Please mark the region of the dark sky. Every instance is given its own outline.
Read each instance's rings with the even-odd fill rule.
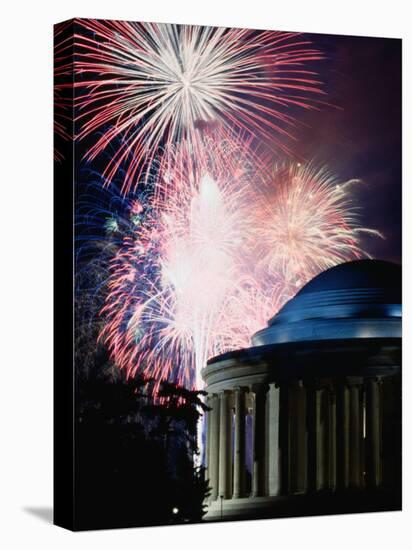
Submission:
[[[328,57],[317,66],[328,94],[326,100],[335,107],[323,107],[320,111],[300,113],[298,119],[305,124],[297,131],[299,142],[293,145],[294,150],[305,158],[313,158],[328,165],[342,179],[360,178],[365,184],[354,187],[355,198],[361,206],[362,225],[380,230],[386,236],[385,240],[366,237],[363,243],[364,247],[374,257],[401,263],[401,44],[401,40],[323,35],[308,35],[311,39]]]
[[[386,238],[362,237],[362,246],[372,257],[401,263],[401,41],[397,39],[370,38],[315,34],[307,34],[312,43],[326,58],[312,67],[318,73],[327,94],[321,99],[327,103],[314,111],[296,110],[295,116],[298,126],[289,130],[298,140],[285,142],[299,159],[313,159],[317,164],[325,165],[343,181],[360,178],[364,184],[352,187],[355,203],[360,206],[360,219],[363,226],[379,230]],[[97,171],[103,172],[104,164],[100,165],[98,158],[93,165]],[[83,141],[79,146],[83,151],[88,141]],[[83,182],[85,174],[78,178]],[[113,152],[109,147],[108,154]]]

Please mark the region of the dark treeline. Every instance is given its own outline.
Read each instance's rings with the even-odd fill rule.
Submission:
[[[203,468],[195,467],[193,458],[198,453],[196,427],[199,416],[205,409],[198,392],[192,391],[170,384],[164,384],[157,399],[152,398],[151,383],[138,378],[127,380],[123,374],[103,360],[105,352],[100,350],[100,358],[96,363],[99,367],[78,370],[77,383],[76,460],[77,465],[76,500],[79,504],[76,512],[79,528],[90,528],[137,525],[149,525],[200,521],[204,512],[203,502],[207,492]]]

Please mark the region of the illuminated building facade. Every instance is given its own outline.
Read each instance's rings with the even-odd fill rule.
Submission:
[[[396,509],[400,508],[401,478],[401,267],[394,264],[376,260],[360,260],[342,264],[323,272],[307,284],[268,322],[268,326],[252,336],[252,347],[223,354],[209,360],[203,374],[208,394],[208,412],[206,442],[206,470],[211,490],[206,519],[233,519]]]

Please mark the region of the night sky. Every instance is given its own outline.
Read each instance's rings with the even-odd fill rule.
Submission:
[[[373,257],[401,263],[401,40],[323,35],[308,35],[314,44],[328,57],[317,66],[327,94],[325,100],[332,105],[323,107],[318,111],[299,113],[299,120],[302,124],[295,133],[299,141],[293,145],[293,149],[304,158],[317,160],[320,164],[325,164],[343,180],[355,178],[363,180],[364,184],[352,187],[356,201],[361,207],[360,213],[362,225],[379,230],[384,234],[385,240],[363,237],[363,246]]]
[[[287,129],[296,139],[281,138],[299,160],[314,160],[317,165],[326,165],[340,180],[359,179],[364,183],[351,188],[355,204],[360,206],[359,214],[362,226],[379,230],[386,238],[382,239],[365,235],[361,237],[362,246],[372,257],[401,263],[401,177],[401,40],[364,37],[353,37],[322,34],[305,34],[311,43],[325,56],[324,60],[316,62],[311,68],[317,73],[325,93],[317,110],[306,111],[298,108],[294,114],[297,127]],[[81,144],[80,158],[88,143],[86,139]],[[95,159],[93,166],[103,171],[99,163],[102,159]],[[79,178],[80,183],[85,183],[86,176],[84,171]],[[279,159],[286,158],[283,152]],[[320,98],[312,96],[315,101]]]

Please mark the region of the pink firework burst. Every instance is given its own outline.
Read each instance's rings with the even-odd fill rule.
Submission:
[[[350,191],[351,187],[360,183],[360,180],[341,181],[325,167],[319,167],[311,163],[305,165],[290,162],[276,165],[268,178],[259,190],[260,214],[259,240],[261,251],[262,269],[273,275],[282,279],[285,288],[290,287],[295,292],[310,279],[322,271],[345,261],[369,256],[361,247],[360,237],[364,234],[383,237],[378,231],[364,227],[360,223],[359,212]]]
[[[170,168],[164,170],[161,181],[157,182],[151,214],[145,223],[137,228],[134,235],[125,237],[123,246],[112,263],[108,297],[102,313],[107,321],[101,336],[108,346],[118,366],[126,369],[131,376],[138,371],[159,381],[167,379],[189,387],[201,387],[199,374],[208,357],[248,342],[250,325],[239,310],[254,297],[255,282],[249,266],[255,227],[249,200],[251,181],[256,172],[244,149],[229,142],[217,142],[205,141],[202,158],[197,156],[195,164],[191,147],[185,142],[165,154],[164,165]]]
[[[257,159],[250,156],[250,148],[241,146],[236,142],[207,139],[200,155],[194,153],[187,141],[164,152],[163,169],[155,186],[150,208],[144,211],[138,202],[130,209],[131,215],[137,210],[139,223],[132,223],[110,267],[109,290],[102,313],[104,325],[100,338],[107,346],[116,365],[132,376],[139,373],[155,380],[157,385],[166,380],[197,389],[202,387],[200,372],[211,356],[248,345],[252,334],[262,327],[307,280],[325,268],[365,254],[359,244],[362,231],[378,235],[376,231],[361,227],[348,190],[355,182],[341,183],[324,168],[304,167],[291,163],[276,167],[272,174],[266,173]]]
[[[62,161],[64,157],[60,147],[58,147],[57,142],[70,142],[73,111],[73,97],[72,74],[73,65],[72,61],[73,47],[73,38],[71,32],[72,23],[70,21],[55,25],[54,30],[54,135],[55,139],[54,156],[54,160],[58,162]]]
[[[162,147],[168,149],[170,145],[186,141],[196,150],[202,147],[204,134],[217,134],[220,140],[244,132],[266,138],[282,150],[286,147],[278,136],[289,136],[289,129],[295,123],[290,108],[314,109],[317,103],[316,97],[322,93],[319,82],[310,67],[311,62],[321,59],[322,55],[306,40],[295,33],[269,31],[113,21],[82,20],[77,22],[79,31],[75,36],[76,105],[77,109],[78,138],[99,134],[86,153],[86,158],[90,160],[101,154],[111,142],[121,143],[107,165],[103,175],[108,184],[122,165],[127,164],[124,193],[136,187],[140,179],[148,170]]]

